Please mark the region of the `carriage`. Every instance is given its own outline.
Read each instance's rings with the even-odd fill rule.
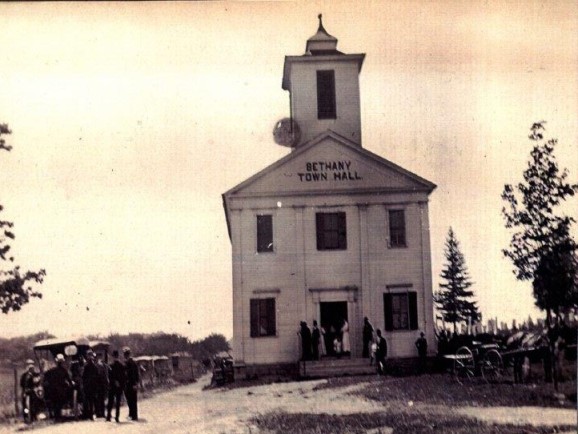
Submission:
[[[33,350],[42,376],[46,379],[46,374],[50,369],[56,365],[56,357],[59,353],[65,356],[65,365],[72,379],[72,387],[69,389],[67,402],[63,409],[63,416],[78,418],[81,413],[82,399],[82,367],[88,351],[91,350],[106,362],[108,361],[108,351],[110,344],[105,341],[90,341],[84,337],[79,337],[75,338],[61,339],[57,338],[41,340],[34,345]],[[43,390],[42,396],[44,401],[45,407],[50,411],[50,399],[51,395],[50,390]]]
[[[513,370],[514,381],[522,381],[522,366],[526,358],[535,359],[543,357],[546,341],[543,333],[535,333],[522,331],[514,334],[504,341],[488,336],[481,340],[477,340],[471,337],[460,343],[455,352],[443,356],[449,363],[450,372],[459,383],[470,381],[475,377],[480,377],[486,382],[496,382],[507,376],[511,375],[510,371]]]
[[[213,363],[213,372],[211,382],[213,384],[220,386],[225,384],[234,382],[234,366],[233,357],[227,352],[221,352],[214,356]]]

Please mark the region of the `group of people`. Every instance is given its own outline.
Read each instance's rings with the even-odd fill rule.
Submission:
[[[44,391],[44,399],[50,416],[56,420],[61,420],[63,406],[72,401],[71,396],[76,390],[78,402],[82,402],[82,418],[92,420],[106,417],[106,421],[111,421],[112,410],[115,406],[115,421],[119,422],[121,398],[124,393],[129,411],[129,419],[138,420],[137,395],[139,380],[139,370],[138,366],[131,356],[131,351],[127,346],[123,350],[125,360],[124,364],[120,361],[119,352],[115,350],[112,354],[113,361],[107,365],[102,358],[91,350],[87,351],[86,358],[81,357],[70,363],[70,372],[67,368],[65,356],[58,353],[55,358],[56,365],[45,372],[41,383],[40,375],[35,369],[33,360],[27,360],[27,370],[21,377],[20,383],[22,390],[23,407],[25,414],[31,421],[35,420],[36,414],[37,401],[42,398],[35,388],[42,384]]]
[[[302,321],[300,324],[300,329],[298,333],[301,339],[302,361],[319,360],[321,356],[330,355],[334,355],[338,357],[341,355],[349,355],[351,350],[349,327],[348,323],[345,319],[340,322],[341,325],[338,331],[332,330],[328,333],[313,320],[313,330],[310,330],[306,322]],[[388,350],[387,343],[380,329],[375,329],[367,317],[364,317],[362,333],[363,341],[362,358],[370,358],[370,366],[375,363],[378,373],[381,375],[385,374],[385,362]],[[428,343],[422,331],[419,338],[415,342],[415,346],[417,350],[419,363],[418,368],[419,373],[425,372],[426,367]],[[328,335],[333,352],[327,351],[328,343]]]
[[[323,327],[319,327],[318,322],[314,319],[312,331],[308,326],[306,321],[301,321],[299,333],[301,341],[301,361],[318,360],[323,356],[330,355],[340,356],[343,355],[349,355],[351,351],[349,327],[347,320],[343,319],[339,323],[338,329],[332,325],[328,333]]]

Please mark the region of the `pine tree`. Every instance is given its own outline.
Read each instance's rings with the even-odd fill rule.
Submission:
[[[457,332],[457,323],[469,319],[473,322],[478,320],[480,315],[478,309],[477,304],[473,299],[473,291],[469,290],[473,283],[470,278],[465,262],[464,256],[460,250],[459,243],[455,236],[453,229],[450,227],[446,241],[444,251],[446,263],[440,275],[443,280],[439,285],[440,290],[434,293],[434,300],[438,309],[441,313],[444,321],[453,324],[454,332]]]

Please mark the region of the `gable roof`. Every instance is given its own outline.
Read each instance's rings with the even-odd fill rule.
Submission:
[[[310,167],[317,172],[349,172],[355,168],[370,171],[374,179],[359,183],[359,186],[349,183],[346,188],[350,190],[361,190],[374,189],[394,191],[418,191],[430,193],[436,188],[435,184],[361,147],[357,144],[331,130],[327,130],[295,150],[224,193],[223,197],[246,196],[261,196],[269,193],[277,195],[282,194],[293,194],[302,191],[307,191],[311,193],[318,191],[326,194],[332,190],[341,190],[345,187],[330,189],[327,184],[312,184],[312,188],[295,188],[295,183],[289,178],[297,179],[300,174],[303,182],[305,167],[301,167],[301,172],[294,171],[299,169],[295,167],[307,160],[311,160],[320,163],[318,167]],[[345,163],[330,167],[332,163]],[[352,160],[356,165],[352,165]]]

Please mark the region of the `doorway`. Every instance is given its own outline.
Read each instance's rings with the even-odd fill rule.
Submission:
[[[347,301],[341,301],[337,302],[320,302],[320,324],[326,332],[324,336],[327,355],[332,356],[336,355],[333,344],[335,337],[340,339],[341,335],[340,331],[344,320],[348,321],[348,316]]]

